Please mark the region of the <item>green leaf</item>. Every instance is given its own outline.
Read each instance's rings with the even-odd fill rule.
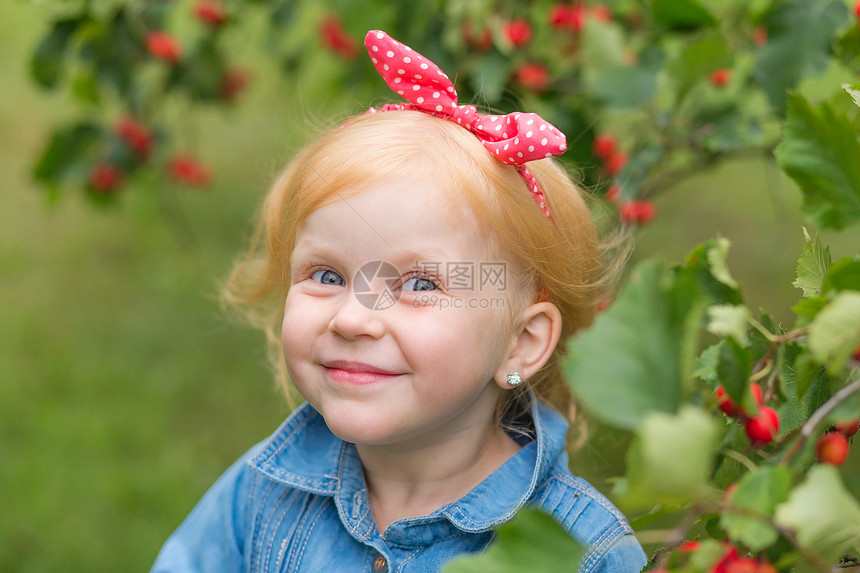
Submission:
[[[30,62],[31,73],[36,83],[45,88],[55,88],[60,79],[63,71],[63,66],[69,42],[80,25],[85,19],[81,17],[75,17],[56,21],[51,30],[41,41],[37,47]]]
[[[707,259],[712,276],[720,282],[733,289],[737,288],[738,284],[730,273],[726,262],[730,245],[730,241],[725,238],[716,238],[713,242],[711,247],[707,249]]]
[[[815,318],[818,312],[825,307],[828,299],[824,296],[814,296],[816,297],[802,299],[792,307],[793,312],[799,317],[806,320],[808,322]]]
[[[798,400],[802,399],[813,384],[817,380],[823,375],[823,368],[813,358],[810,352],[806,351],[802,351],[798,355],[793,365],[795,372],[795,398]]]
[[[793,94],[789,97],[789,108],[784,130],[784,138],[775,151],[780,166],[799,186],[803,195],[803,212],[819,227],[829,229],[839,229],[860,220],[860,160],[860,143],[850,119],[843,113],[835,111],[828,103],[822,103],[814,109],[801,95]]]
[[[724,512],[720,518],[721,524],[733,539],[739,540],[749,547],[753,552],[757,552],[775,543],[778,538],[778,532],[765,520],[772,516],[777,506],[788,498],[792,478],[789,469],[779,466],[761,466],[743,477],[737,484],[737,489],[731,494],[731,505],[748,510],[747,512]]]
[[[844,291],[839,294],[823,309],[816,316],[809,328],[809,348],[814,358],[820,363],[826,366],[828,371],[831,375],[837,373],[845,364],[847,360],[860,345],[860,292],[854,291]]]
[[[846,83],[847,84],[842,84],[842,88],[851,96],[854,102],[858,106],[860,106],[860,89],[857,89],[850,85]]]
[[[718,382],[723,385],[730,398],[737,404],[745,404],[744,395],[748,392],[749,380],[752,362],[749,350],[740,345],[734,338],[729,337],[722,340],[719,344],[719,361],[717,365]]]
[[[707,26],[716,23],[716,18],[696,0],[653,0],[653,17],[658,24],[672,28],[685,29]]]
[[[716,421],[702,409],[686,404],[676,415],[659,412],[651,412],[637,430],[627,456],[627,478],[619,483],[616,492],[621,503],[632,508],[652,506],[658,504],[673,506],[690,502],[706,492],[720,438],[720,428]]]
[[[803,231],[805,243],[797,263],[796,279],[792,284],[796,287],[802,289],[804,297],[814,297],[821,294],[824,278],[831,263],[831,257],[828,247],[820,244],[818,233],[813,241],[807,230],[804,226]]]
[[[136,77],[136,71],[143,55],[143,49],[141,39],[138,34],[138,28],[134,17],[126,7],[119,7],[114,15],[106,21],[100,21],[83,34],[82,56],[91,61],[92,68],[96,71],[98,82],[109,84],[116,88],[121,96],[129,99],[132,95],[132,84]]]
[[[474,93],[490,102],[497,102],[501,97],[510,75],[510,61],[497,52],[493,51],[488,53],[485,57],[481,59],[478,71],[469,78],[469,83]]]
[[[860,259],[851,259],[846,257],[833,264],[829,269],[824,281],[823,290],[825,294],[832,291],[849,290],[860,291]]]
[[[718,153],[723,152],[744,150],[753,147],[760,147],[763,141],[763,132],[762,127],[757,118],[752,118],[738,112],[731,112],[717,118],[711,123],[712,131],[704,133],[701,141],[707,150]]]
[[[81,162],[87,160],[94,146],[99,140],[101,136],[101,129],[94,124],[83,122],[56,131],[38,161],[34,169],[34,177],[38,180],[44,182],[56,182],[71,172]]]
[[[688,255],[686,262],[686,270],[694,275],[703,293],[710,304],[729,304],[736,305],[742,303],[742,298],[737,288],[737,284],[729,272],[726,262],[726,258],[730,242],[724,238],[710,240],[699,245]]]
[[[653,144],[637,150],[632,154],[627,164],[620,173],[616,176],[616,180],[621,182],[625,196],[629,197],[635,195],[635,190],[639,188],[647,178],[655,172],[659,163],[665,156],[666,150],[662,145],[657,144]]]
[[[609,69],[615,68],[625,63],[627,49],[624,29],[616,23],[609,23],[593,21],[582,30],[581,58],[583,74],[589,78]]]
[[[619,66],[607,70],[596,76],[589,86],[590,90],[596,97],[601,99],[609,106],[620,108],[632,108],[641,106],[647,103],[656,91],[657,87],[657,80],[654,71],[640,67]]]
[[[576,396],[593,415],[614,426],[634,429],[650,410],[675,412],[681,401],[681,342],[678,331],[681,326],[673,314],[666,283],[667,274],[658,262],[646,261],[635,267],[627,284],[609,310],[599,315],[591,328],[574,338],[570,343],[563,367],[568,382]]]
[[[738,343],[745,343],[747,340],[747,328],[751,315],[749,309],[743,305],[715,305],[708,307],[707,312],[709,318],[709,322],[707,326],[708,331],[719,336],[732,336]]]
[[[520,511],[511,521],[499,527],[496,531],[496,539],[485,552],[475,556],[464,556],[449,562],[443,569],[444,573],[512,573],[524,571],[537,571],[555,573],[560,573],[574,570],[585,553],[585,548],[572,539],[568,533],[548,515],[536,510],[525,509]]]
[[[208,39],[199,43],[185,61],[174,68],[177,84],[185,86],[193,98],[202,101],[218,100],[221,96],[220,89],[225,70],[225,59],[214,39]]]
[[[800,544],[822,555],[829,562],[835,563],[846,552],[856,553],[860,547],[860,505],[846,489],[835,467],[827,465],[816,465],[809,472],[805,480],[792,491],[788,500],[777,507],[775,514],[775,520],[778,525],[794,530]]]
[[[768,41],[758,52],[753,76],[767,95],[772,105],[780,112],[784,109],[787,90],[797,86],[801,79],[822,73],[827,67],[830,60],[830,50],[837,31],[847,22],[849,14],[843,0],[797,0],[790,2],[775,2],[773,11],[766,16],[763,22],[768,31]]]
[[[678,57],[669,64],[667,68],[670,76],[676,84],[676,101],[683,101],[692,86],[706,78],[709,73],[719,68],[728,67],[732,61],[732,55],[724,37],[717,33],[713,33],[685,47]]]
[[[704,349],[696,361],[693,375],[701,379],[715,388],[719,383],[718,381],[717,368],[719,362],[720,348],[720,344],[714,344]]]

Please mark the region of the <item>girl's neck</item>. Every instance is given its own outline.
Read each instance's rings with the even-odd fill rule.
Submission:
[[[475,429],[437,441],[408,446],[356,446],[364,468],[372,514],[380,532],[395,520],[429,514],[446,504],[455,501],[467,493],[518,451],[521,447],[494,423],[479,431]]]

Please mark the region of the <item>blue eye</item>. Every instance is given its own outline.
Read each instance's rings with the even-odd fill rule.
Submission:
[[[336,272],[329,270],[318,270],[311,275],[311,279],[322,284],[338,286],[344,286],[345,282]]]
[[[409,279],[403,283],[402,289],[404,290],[417,292],[437,290],[437,285],[429,279],[418,277]]]

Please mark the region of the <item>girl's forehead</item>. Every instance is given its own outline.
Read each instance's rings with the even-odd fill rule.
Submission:
[[[393,250],[399,247],[432,249],[436,244],[474,256],[488,253],[489,239],[482,226],[468,208],[434,178],[415,178],[409,177],[386,181],[364,182],[360,185],[333,192],[301,222],[298,229],[299,239],[307,241],[306,233],[323,235],[327,238],[345,238],[350,241],[363,241],[378,245],[381,250]]]

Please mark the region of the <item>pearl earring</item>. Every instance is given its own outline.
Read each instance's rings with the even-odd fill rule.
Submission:
[[[522,378],[518,372],[514,371],[507,375],[507,383],[512,387],[516,387],[522,383]]]

